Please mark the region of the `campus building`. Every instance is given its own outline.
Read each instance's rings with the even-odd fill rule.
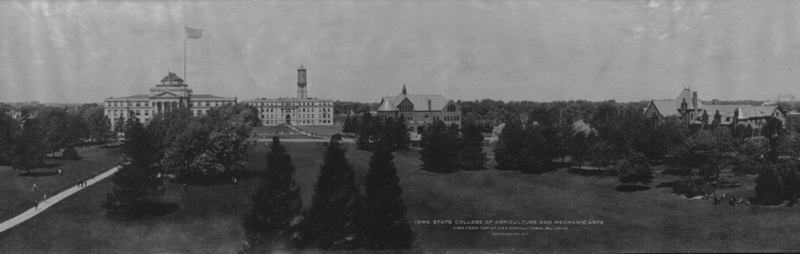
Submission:
[[[22,113],[19,107],[11,104],[0,103],[0,112],[5,115],[12,118],[16,119],[20,119]]]
[[[258,109],[262,125],[268,126],[283,125],[333,125],[333,100],[321,99],[308,97],[307,88],[307,78],[306,74],[307,70],[302,66],[298,69],[297,97],[293,98],[279,98],[275,99],[259,98],[252,100],[243,101],[242,103],[252,106]]]
[[[409,95],[404,84],[401,94],[397,96],[391,97],[387,96],[382,98],[381,103],[377,111],[377,115],[384,117],[403,118],[413,133],[417,133],[418,127],[430,124],[436,120],[441,120],[448,125],[455,124],[460,127],[461,125],[461,108],[455,102],[440,95]]]
[[[688,88],[684,88],[676,99],[652,100],[645,110],[645,115],[654,121],[658,122],[669,116],[678,117],[687,127],[691,125],[710,125],[717,123],[722,126],[735,125],[744,125],[759,129],[763,127],[769,118],[775,118],[784,123],[786,114],[781,108],[775,105],[767,105],[757,106],[741,104],[724,105],[718,104],[718,100],[713,100],[709,103],[704,103],[699,99],[697,91],[692,91]]]
[[[235,97],[224,97],[207,94],[194,94],[191,88],[178,76],[170,71],[167,76],[162,79],[160,84],[150,88],[149,94],[144,94],[121,97],[112,97],[105,99],[105,116],[111,119],[112,129],[116,123],[115,119],[122,117],[125,119],[132,117],[136,117],[141,123],[148,123],[155,114],[179,109],[188,110],[191,115],[205,115],[210,108],[227,104],[236,104],[237,100]]]

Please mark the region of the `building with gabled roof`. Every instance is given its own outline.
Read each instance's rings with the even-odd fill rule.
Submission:
[[[754,128],[760,128],[764,126],[769,118],[775,118],[785,123],[785,118],[786,112],[778,106],[772,105],[756,106],[745,104],[723,105],[717,104],[715,99],[705,105],[698,97],[696,91],[692,91],[688,88],[684,88],[677,97],[673,100],[666,99],[662,100],[651,100],[648,106],[645,110],[645,116],[659,122],[663,118],[672,116],[680,118],[687,127],[691,125],[699,125],[703,126],[717,123],[722,126],[742,124]]]
[[[142,94],[120,97],[110,97],[105,100],[105,116],[111,119],[112,129],[116,123],[115,119],[124,118],[136,117],[143,123],[148,123],[155,114],[177,109],[188,110],[190,114],[196,116],[206,114],[208,110],[214,107],[229,104],[236,104],[238,100],[234,97],[224,97],[206,94],[193,94],[192,90],[184,80],[174,73],[168,71],[168,75],[161,79],[161,83],[154,86],[149,89],[150,94]]]
[[[20,120],[22,113],[21,109],[17,106],[10,104],[0,103],[0,112],[12,118]]]
[[[461,125],[461,109],[459,105],[453,101],[441,95],[416,95],[408,94],[405,84],[401,93],[395,97],[387,96],[382,98],[381,103],[377,111],[378,116],[395,118],[402,117],[410,128],[412,128],[412,132],[417,132],[419,127],[430,124],[436,120],[441,120],[448,125],[455,124],[460,127]]]
[[[268,126],[283,125],[333,125],[333,100],[323,99],[308,97],[307,86],[307,70],[301,65],[298,70],[297,97],[293,98],[280,98],[274,99],[260,98],[244,101],[241,103],[252,106],[258,109],[262,125]]]

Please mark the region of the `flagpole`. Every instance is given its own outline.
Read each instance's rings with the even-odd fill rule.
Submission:
[[[186,48],[187,42],[186,44],[188,33],[187,35],[186,26],[185,24],[184,29],[185,34],[184,37],[184,84],[187,84],[188,82],[188,78],[186,72]]]

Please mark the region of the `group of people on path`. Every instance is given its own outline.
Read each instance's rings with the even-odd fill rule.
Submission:
[[[83,179],[78,180],[77,183],[77,187],[81,188],[86,186],[88,180],[92,179],[96,176],[96,172],[91,172],[91,177]],[[34,206],[35,210],[38,210],[38,205],[41,203],[46,203],[47,201],[47,194],[42,192],[43,196],[42,201],[36,200]],[[32,185],[32,192],[40,192],[38,185],[34,182]],[[63,175],[63,171],[60,169],[58,169],[58,174],[59,176]]]
[[[86,187],[87,181],[94,178],[96,175],[96,173],[94,172],[92,172],[91,177],[83,179],[78,180],[77,187]]]
[[[741,198],[739,198],[733,195],[732,194],[729,200],[728,199],[728,204],[732,206],[736,206],[738,204],[742,204],[749,205],[749,202]],[[714,194],[712,198],[713,198],[713,204],[716,205],[721,204],[723,199],[727,198],[725,194]]]

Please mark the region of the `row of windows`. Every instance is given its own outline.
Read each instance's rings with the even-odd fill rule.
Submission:
[[[304,121],[299,121],[296,123],[301,124],[330,124],[332,120],[316,120],[318,121],[310,120],[302,120]],[[263,123],[265,125],[273,125],[284,124],[287,122],[284,120],[264,120]]]
[[[334,104],[331,102],[250,102],[249,105],[256,106],[331,106]]]
[[[130,106],[141,107],[139,106],[150,107],[151,103],[145,101],[143,102],[106,102],[106,107],[121,107]],[[192,102],[192,106],[219,106],[233,103],[229,101],[205,101],[203,102]],[[156,102],[153,102],[152,105],[156,107]]]

